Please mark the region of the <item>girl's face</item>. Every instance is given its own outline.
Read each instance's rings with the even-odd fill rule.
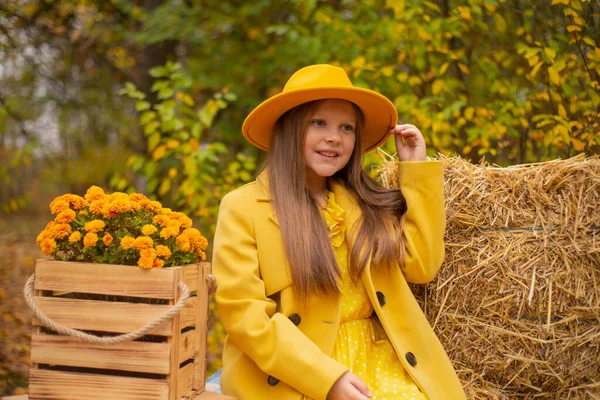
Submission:
[[[338,99],[328,99],[321,103],[310,120],[305,139],[303,152],[307,168],[307,173],[309,180],[319,179],[332,176],[347,164],[353,152],[356,139],[357,118],[354,107],[349,101]]]

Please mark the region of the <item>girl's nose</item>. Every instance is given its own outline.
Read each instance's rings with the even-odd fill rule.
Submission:
[[[329,143],[337,143],[341,142],[341,140],[340,133],[334,130],[330,130],[332,131],[328,131],[325,137],[325,141]]]

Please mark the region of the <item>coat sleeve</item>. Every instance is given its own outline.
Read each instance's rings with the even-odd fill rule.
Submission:
[[[406,242],[406,252],[402,270],[408,282],[417,283],[426,283],[433,280],[443,261],[445,252],[444,243],[444,235],[446,224],[444,204],[444,190],[443,163],[439,161],[402,161],[399,166],[399,181],[401,190],[405,198],[408,209],[404,219],[403,231]]]
[[[324,353],[284,315],[276,311],[276,303],[265,295],[265,285],[260,275],[257,247],[252,217],[245,206],[248,202],[234,191],[226,196],[221,203],[214,241],[213,252],[213,271],[217,279],[216,303],[220,318],[229,337],[262,371],[288,384],[305,395],[316,400],[325,399],[330,389],[339,377],[348,370],[345,366]]]

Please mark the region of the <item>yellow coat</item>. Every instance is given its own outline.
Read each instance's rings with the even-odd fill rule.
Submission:
[[[243,400],[306,399],[324,400],[333,384],[348,368],[331,357],[340,323],[340,302],[337,295],[312,295],[304,306],[293,294],[292,282],[279,228],[269,197],[267,177],[263,172],[258,179],[226,195],[221,203],[214,243],[213,270],[218,282],[216,298],[220,318],[228,334],[223,351],[224,370],[221,379],[222,392]],[[408,253],[403,267],[390,268],[368,265],[362,277],[370,299],[390,341],[407,370],[424,393],[432,400],[466,399],[460,382],[445,352],[408,287],[407,282],[426,283],[433,279],[444,258],[443,236],[445,228],[442,163],[437,161],[402,162],[400,166],[400,185],[408,206],[404,227]],[[350,192],[337,183],[332,187],[337,203],[346,211],[348,227],[353,225],[362,213]],[[351,229],[346,229],[349,246],[355,241]]]

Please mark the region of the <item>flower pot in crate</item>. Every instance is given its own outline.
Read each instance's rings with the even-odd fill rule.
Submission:
[[[26,297],[34,311],[34,331],[31,342],[31,362],[29,397],[33,400],[59,399],[82,400],[177,400],[191,398],[204,390],[206,363],[206,336],[208,289],[206,278],[210,268],[209,262],[168,268],[145,270],[128,266],[42,260],[37,260],[34,274],[26,286]]]

